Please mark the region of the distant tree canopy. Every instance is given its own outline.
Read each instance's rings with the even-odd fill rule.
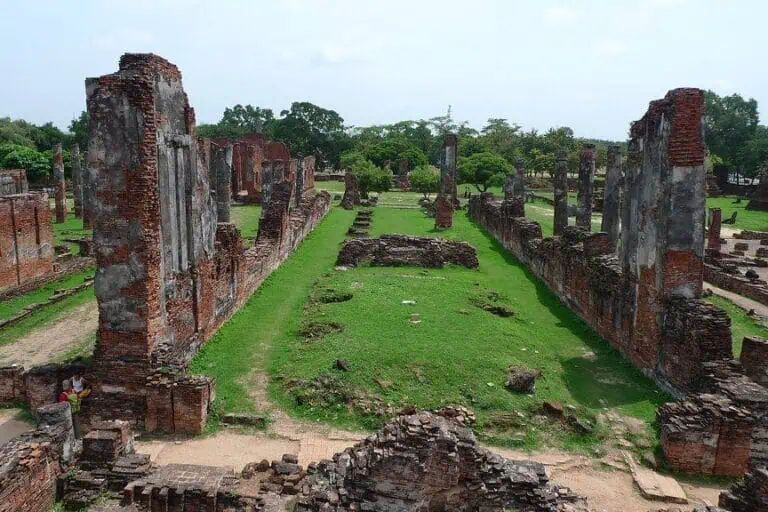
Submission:
[[[422,193],[425,199],[429,199],[430,193],[437,193],[439,190],[439,186],[440,174],[438,169],[427,165],[422,165],[411,171],[408,177],[411,190]]]
[[[426,119],[405,120],[390,124],[366,126],[347,126],[338,112],[307,102],[295,102],[276,116],[271,108],[239,104],[226,108],[217,124],[198,124],[197,132],[199,136],[236,138],[249,133],[263,133],[266,138],[284,142],[296,157],[316,155],[319,167],[346,167],[341,160],[342,154],[353,152],[377,169],[389,162],[395,169],[404,158],[413,170],[429,165],[438,165],[443,136],[451,132],[459,136],[458,153],[467,173],[479,173],[478,178],[498,176],[501,159],[511,166],[518,159],[523,159],[527,175],[552,176],[556,152],[563,149],[567,154],[569,172],[578,171],[580,147],[585,143],[596,144],[596,165],[599,170],[606,165],[607,148],[613,141],[577,137],[570,127],[554,127],[542,132],[533,129],[527,130],[503,117],[490,117],[479,130],[454,119],[450,105],[445,114]],[[746,177],[753,177],[763,170],[768,171],[768,126],[760,124],[757,101],[737,95],[721,96],[706,90],[704,125],[708,167],[723,163]],[[20,119],[0,118],[0,166],[28,168],[33,179],[48,177],[51,171],[50,151],[54,144],[62,142],[67,156],[73,142],[86,151],[88,139],[88,114],[84,112],[72,120],[65,133],[50,122],[39,125]],[[478,168],[483,165],[494,166],[487,169]]]
[[[503,157],[497,153],[489,152],[476,153],[468,157],[460,157],[458,163],[459,183],[474,184],[479,191],[483,192],[492,186],[499,186],[503,185],[506,175],[514,173],[512,165]]]

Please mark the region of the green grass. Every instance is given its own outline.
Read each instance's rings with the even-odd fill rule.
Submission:
[[[737,196],[724,196],[720,197],[707,198],[707,206],[721,208],[723,220],[729,219],[735,211],[737,215],[736,223],[732,225],[724,225],[724,227],[741,230],[768,231],[768,212],[745,210],[749,200],[744,198],[739,204],[735,203]]]
[[[13,316],[31,304],[44,302],[53,294],[55,290],[73,288],[83,283],[86,279],[94,277],[95,269],[92,267],[46,284],[41,287],[19,296],[0,302],[0,321]]]
[[[759,336],[764,338],[768,338],[768,328],[755,319],[747,315],[746,311],[728,299],[714,295],[707,297],[706,300],[717,306],[727,312],[731,319],[731,324],[733,348],[733,353],[737,359],[740,356],[742,343],[745,336]]]
[[[469,241],[478,250],[480,270],[451,267],[440,269],[362,267],[344,272],[334,271],[328,265],[316,288],[354,293],[349,302],[326,304],[312,303],[305,309],[304,322],[342,322],[345,331],[310,340],[297,336],[297,319],[291,319],[280,335],[274,337],[269,363],[270,396],[297,415],[344,425],[376,427],[377,421],[350,413],[345,407],[301,407],[280,383],[296,379],[310,379],[333,372],[350,388],[378,395],[393,405],[413,404],[424,408],[457,402],[472,407],[479,416],[481,435],[492,442],[533,447],[552,436],[566,448],[597,442],[597,438],[583,439],[557,426],[552,433],[542,426],[517,426],[502,432],[483,426],[514,411],[532,411],[544,400],[557,400],[574,406],[584,415],[591,418],[605,406],[652,423],[656,408],[669,398],[580,320],[493,239],[460,213],[454,219],[454,227],[440,235]],[[392,232],[433,235],[433,219],[427,218],[419,211],[377,208],[374,215],[371,236]],[[534,397],[510,393],[504,387],[507,367],[515,363],[544,370]],[[469,298],[492,290],[503,294],[508,305],[517,313],[511,318],[500,318],[473,306]],[[353,370],[344,374],[330,369],[337,358],[348,359]],[[589,350],[598,356],[595,362],[583,358]],[[376,379],[393,383],[384,391]],[[418,313],[419,324],[409,322],[412,313]],[[403,305],[402,300],[416,300],[416,305]]]
[[[231,220],[237,227],[240,231],[242,237],[247,238],[255,238],[258,232],[259,222],[262,210],[261,205],[254,205],[250,204],[240,205],[232,204],[230,213],[231,215]]]
[[[250,298],[246,304],[209,340],[192,362],[190,369],[194,372],[217,377],[217,397],[218,407],[225,412],[251,411],[255,408],[248,394],[249,381],[248,376],[253,371],[263,371],[270,348],[273,344],[282,346],[297,331],[303,305],[315,278],[334,264],[340,244],[354,217],[355,212],[334,208],[300,246],[262,285]]]
[[[64,352],[60,354],[55,358],[54,362],[61,363],[72,361],[73,359],[80,358],[87,361],[91,359],[96,344],[97,336],[97,330],[92,330],[78,338],[76,342],[72,345]]]
[[[34,330],[43,326],[60,318],[68,312],[77,307],[88,302],[95,301],[95,296],[93,287],[89,287],[66,298],[61,301],[38,310],[16,323],[0,331],[0,345],[12,343],[28,334]]]

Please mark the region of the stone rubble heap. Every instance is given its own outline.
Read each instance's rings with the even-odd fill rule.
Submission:
[[[466,242],[427,237],[417,237],[393,234],[385,234],[377,238],[347,240],[342,247],[337,258],[337,265],[352,266],[357,266],[363,261],[370,261],[373,265],[390,266],[410,265],[428,267],[441,268],[447,263],[457,264],[470,268],[477,268],[479,264],[476,251],[471,245]]]

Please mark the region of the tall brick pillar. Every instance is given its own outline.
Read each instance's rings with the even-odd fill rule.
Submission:
[[[81,184],[82,194],[81,198],[82,204],[81,210],[83,226],[84,229],[92,229],[93,209],[94,177],[88,165],[88,157],[87,152],[81,159]]]
[[[564,230],[568,225],[568,194],[567,171],[567,154],[565,150],[558,150],[555,163],[553,179],[554,197],[554,236],[562,235]]]
[[[304,188],[304,180],[305,176],[304,163],[304,159],[298,158],[300,159],[295,159],[296,172],[295,181],[295,195],[296,205],[300,204],[303,198]]]
[[[620,218],[621,189],[619,186],[621,174],[621,155],[619,145],[609,145],[607,155],[607,173],[605,183],[603,212],[602,217],[601,231],[607,233],[611,242],[615,245],[619,236]]]
[[[513,174],[506,175],[503,187],[504,199],[505,201],[511,200],[514,196],[514,192],[516,176]]]
[[[519,199],[523,204],[525,201],[525,187],[524,183],[525,175],[525,166],[523,158],[517,158],[515,164],[516,172],[514,176],[513,196]]]
[[[578,192],[577,199],[578,205],[576,225],[590,232],[591,230],[593,187],[593,183],[595,168],[595,144],[584,144],[580,154],[580,160],[578,180]]]
[[[182,85],[181,74],[176,66],[153,54],[124,54],[116,73],[85,80],[89,125],[88,167],[94,186],[93,220],[96,261],[95,291],[99,309],[99,326],[94,357],[95,391],[90,400],[95,404],[110,400],[116,404],[112,419],[143,420],[147,378],[153,364],[168,366],[179,364],[173,357],[182,357],[195,336],[204,330],[208,315],[200,315],[201,304],[209,293],[200,277],[211,271],[216,227],[215,206],[209,189],[208,172],[200,162],[195,134],[195,118]]]
[[[56,223],[62,223],[66,222],[67,211],[66,200],[66,185],[62,152],[62,145],[59,143],[54,146],[53,151],[53,165],[55,185],[55,205]]]
[[[444,138],[441,148],[440,157],[441,185],[441,195],[443,192],[443,182],[451,189],[445,192],[451,195],[454,204],[458,201],[457,190],[457,136],[454,134],[447,134]]]
[[[703,120],[704,93],[698,89],[676,89],[669,92],[664,99],[651,102],[648,111],[642,119],[633,123],[631,127],[623,200],[620,260],[634,297],[635,306],[630,357],[640,368],[654,368],[659,355],[658,344],[663,328],[667,300],[675,297],[694,298],[700,296],[703,278],[705,191]]]
[[[76,218],[82,218],[82,201],[83,197],[82,176],[82,169],[79,146],[78,144],[73,144],[71,151],[72,177],[74,204],[74,213]]]
[[[227,144],[223,146],[211,144],[211,159],[212,175],[215,179],[217,221],[224,223],[230,222],[230,215],[232,191],[231,186],[232,174],[233,148],[232,144]]]
[[[708,235],[708,248],[719,252],[721,247],[721,208],[710,208],[711,218]]]

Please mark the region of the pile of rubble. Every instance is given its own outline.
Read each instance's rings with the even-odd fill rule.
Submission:
[[[420,237],[392,234],[385,234],[378,238],[359,239],[347,240],[342,247],[337,258],[337,265],[350,266],[357,266],[363,261],[370,261],[372,265],[391,266],[409,265],[427,267],[440,268],[448,263],[460,265],[470,268],[475,268],[479,266],[476,250],[467,242],[428,237]]]

